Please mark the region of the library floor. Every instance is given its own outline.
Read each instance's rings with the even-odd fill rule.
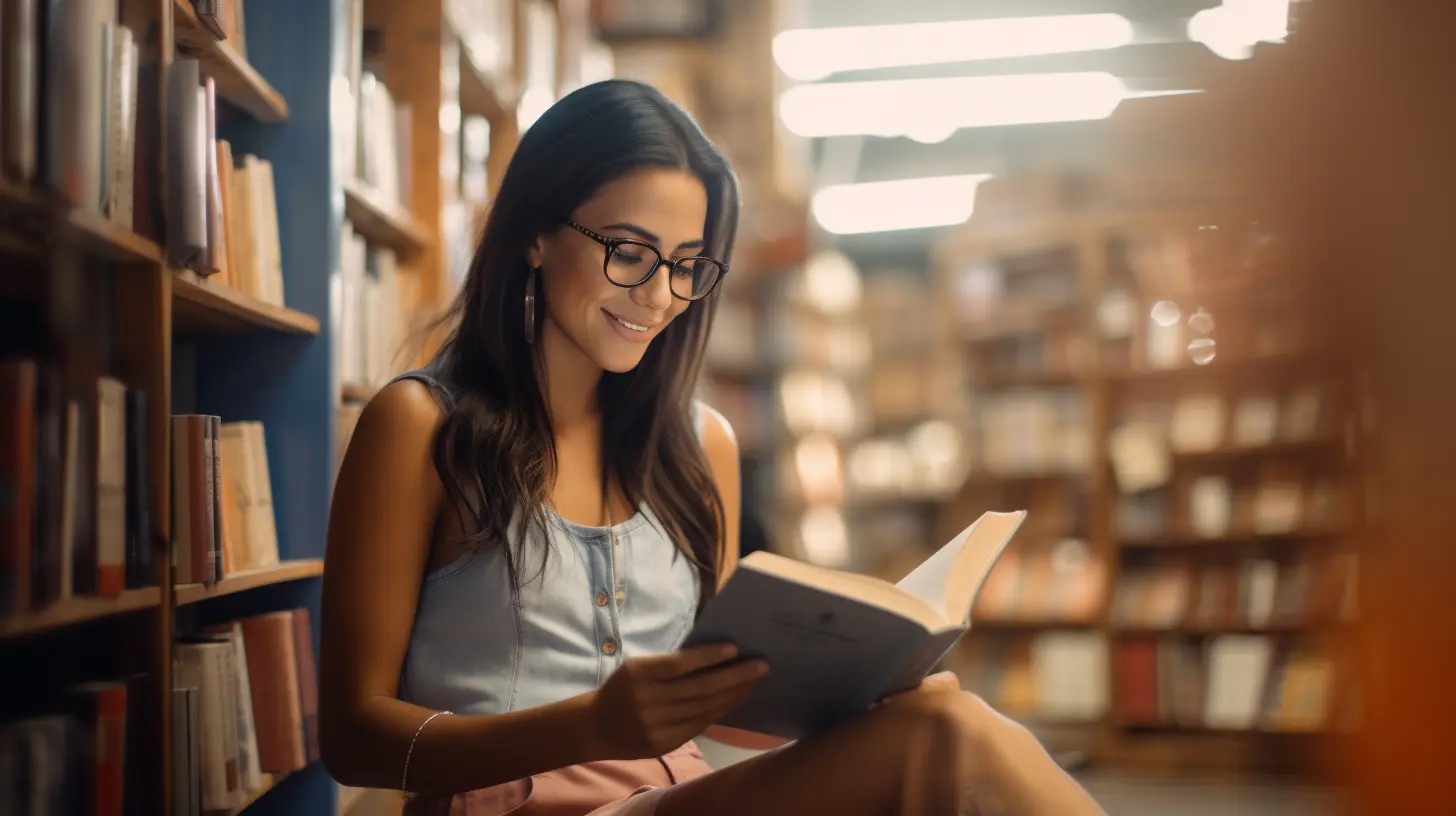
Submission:
[[[1343,812],[1339,795],[1329,790],[1272,782],[1260,783],[1139,777],[1107,771],[1087,770],[1076,775],[1109,816],[1274,816],[1338,816]],[[708,740],[699,740],[709,764],[719,767],[745,757],[746,753]]]
[[[1285,784],[1161,779],[1149,779],[1106,772],[1085,772],[1077,777],[1110,816],[1162,816],[1167,813],[1182,816],[1338,816],[1343,812],[1339,796],[1331,791]]]

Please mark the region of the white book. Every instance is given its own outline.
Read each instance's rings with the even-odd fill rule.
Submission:
[[[97,383],[97,478],[96,509],[98,588],[104,594],[119,593],[125,588],[126,548],[126,456],[125,445],[126,409],[126,389],[124,384],[114,378],[100,377]]]
[[[201,265],[207,245],[207,206],[204,147],[206,122],[203,113],[204,93],[200,86],[200,65],[196,59],[178,57],[168,70],[168,173],[167,185],[169,222],[167,231],[169,263],[176,268],[197,270]]]
[[[235,792],[229,792],[225,724],[226,703],[221,675],[216,666],[216,649],[224,648],[221,644],[201,643],[178,643],[175,649],[177,659],[174,684],[178,687],[192,687],[198,690],[200,720],[197,724],[199,735],[200,766],[197,770],[201,783],[203,809],[208,810],[225,810],[231,808],[234,802]]]
[[[1259,717],[1273,653],[1272,641],[1265,635],[1224,635],[1214,639],[1208,648],[1204,722],[1210,728],[1243,730],[1254,727]]]

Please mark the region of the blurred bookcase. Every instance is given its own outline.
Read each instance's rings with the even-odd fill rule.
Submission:
[[[1059,745],[1108,766],[1171,771],[1312,771],[1356,726],[1357,669],[1343,636],[1358,624],[1354,531],[1359,522],[1353,434],[1357,408],[1340,341],[1296,320],[1306,299],[1281,252],[1277,228],[1222,200],[1147,201],[1151,189],[1062,177],[986,184],[975,221],[938,245],[934,265],[942,343],[959,352],[966,387],[960,417],[947,417],[965,432],[967,465],[960,491],[937,510],[947,535],[987,508],[1029,507],[1033,521],[991,574],[978,600],[972,633],[946,661],[969,687]]]
[[[48,744],[67,762],[100,733],[118,741],[50,781],[47,796],[71,796],[78,813],[333,813],[341,793],[317,760],[313,670],[327,519],[335,469],[347,441],[345,402],[359,403],[392,374],[430,352],[427,344],[400,355],[413,330],[450,297],[524,119],[519,104],[529,90],[538,106],[598,75],[580,64],[591,47],[586,7],[568,0],[392,4],[376,0],[79,0],[62,3],[6,2],[0,44],[5,63],[0,182],[0,407],[7,437],[0,574],[0,661],[30,668],[0,711],[0,731],[17,746]],[[205,778],[211,763],[186,756],[186,704],[174,705],[174,685],[214,643],[247,643],[255,664],[269,659],[269,643],[247,630],[251,622],[280,621],[296,622],[283,641],[299,681],[289,770],[242,775],[219,789],[206,779],[179,779],[178,767]],[[222,429],[190,449],[209,467],[205,481],[177,456],[176,416],[218,417]],[[225,711],[244,702],[235,671],[198,684],[203,702],[218,694]],[[213,525],[194,541],[173,519],[183,499]]]

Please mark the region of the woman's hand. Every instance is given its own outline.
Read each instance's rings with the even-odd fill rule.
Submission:
[[[627,659],[593,695],[591,706],[593,726],[608,758],[632,759],[659,756],[688,742],[746,700],[769,666],[762,660],[735,662],[738,650],[730,645],[713,645],[653,656]]]

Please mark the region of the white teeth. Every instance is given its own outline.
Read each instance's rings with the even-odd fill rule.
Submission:
[[[619,317],[613,316],[616,321],[622,325],[636,332],[644,332],[648,331],[648,327],[632,323]]]

